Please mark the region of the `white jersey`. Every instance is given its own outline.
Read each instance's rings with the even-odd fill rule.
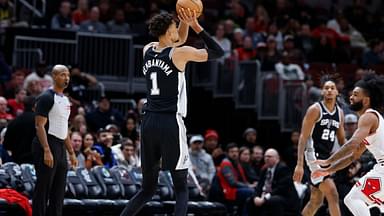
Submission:
[[[384,161],[384,120],[381,114],[375,110],[371,109],[367,109],[365,113],[370,112],[374,113],[378,116],[379,120],[379,124],[378,127],[375,132],[364,139],[363,142],[366,146],[366,147],[372,154],[378,163],[383,163]]]

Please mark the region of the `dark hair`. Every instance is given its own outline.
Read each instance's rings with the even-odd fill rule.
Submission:
[[[226,147],[226,152],[227,152],[231,149],[236,147],[237,149],[238,145],[236,143],[232,142],[230,143],[228,143]]]
[[[382,112],[384,107],[384,81],[383,76],[379,76],[373,73],[370,73],[366,75],[362,79],[357,82],[356,81],[355,87],[359,87],[363,89],[364,89],[365,94],[370,98],[370,102],[371,108],[380,111],[378,112]]]
[[[28,96],[24,97],[23,103],[24,105],[24,110],[27,111],[32,111],[35,104],[35,97],[33,96]]]
[[[134,148],[135,150],[136,148],[136,147],[131,139],[127,138],[124,138],[122,141],[120,148],[122,151],[126,146],[130,146]]]
[[[322,89],[323,87],[324,86],[326,82],[330,81],[334,83],[335,85],[337,84],[339,79],[340,79],[340,75],[337,73],[330,74],[329,73],[322,75],[320,78],[320,85]]]
[[[174,20],[171,14],[167,13],[161,13],[152,17],[149,23],[149,31],[154,37],[158,37],[164,35],[168,29],[170,25],[174,22]]]

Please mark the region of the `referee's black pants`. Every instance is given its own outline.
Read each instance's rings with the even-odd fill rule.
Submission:
[[[61,216],[62,212],[66,182],[67,166],[67,159],[64,141],[51,135],[47,135],[48,142],[54,161],[53,169],[44,164],[44,152],[37,138],[34,139],[32,147],[34,158],[34,163],[36,171],[37,180],[32,200],[32,204],[33,216]]]

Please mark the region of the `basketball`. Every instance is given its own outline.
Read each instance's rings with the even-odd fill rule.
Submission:
[[[203,5],[201,0],[178,0],[176,4],[176,9],[178,13],[181,8],[184,8],[184,10],[187,10],[188,8],[193,11],[194,9],[196,12],[196,16],[199,17],[202,13],[203,9]]]

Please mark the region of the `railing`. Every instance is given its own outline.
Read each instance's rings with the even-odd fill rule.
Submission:
[[[14,43],[14,50],[23,50],[40,49],[43,55],[43,59],[49,64],[58,64],[58,63],[66,65],[70,65],[76,62],[75,60],[76,54],[76,47],[77,43],[76,40],[57,39],[51,38],[47,38],[24,36],[16,36]],[[20,60],[13,60],[17,62]]]
[[[279,94],[280,96],[279,107],[281,131],[285,132],[286,131],[298,130],[301,126],[302,119],[305,113],[307,106],[307,93],[306,86],[303,81],[291,80],[293,81],[287,80],[283,80],[282,83],[282,87]]]
[[[258,118],[262,120],[275,120],[279,119],[279,106],[281,87],[282,84],[279,75],[274,71],[267,72],[261,72],[258,80],[257,89],[257,102]]]
[[[132,99],[111,99],[111,107],[117,109],[125,117],[129,110],[134,110],[136,107],[136,101]]]
[[[34,68],[36,64],[36,62],[40,62],[43,58],[43,53],[41,49],[35,48],[37,49],[15,49],[13,53],[13,66],[21,67],[26,68]]]
[[[258,87],[260,76],[260,63],[257,61],[243,61],[238,64],[238,68],[235,72],[235,79],[234,92],[235,96],[234,99],[236,108],[251,108],[256,110],[257,106],[257,95]]]
[[[215,98],[222,97],[233,97],[234,93],[234,86],[235,74],[237,74],[238,68],[238,61],[235,59],[228,58],[223,61],[215,61],[215,68],[212,69],[213,79],[213,95]]]

